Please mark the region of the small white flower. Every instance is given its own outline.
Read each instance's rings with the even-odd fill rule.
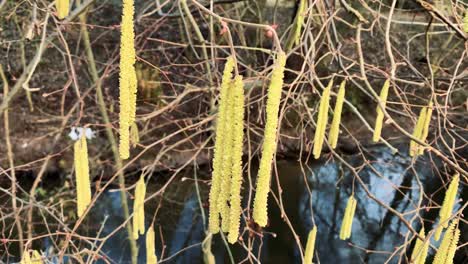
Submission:
[[[72,127],[70,133],[68,135],[71,139],[75,141],[79,139],[79,136],[76,131],[76,127]]]
[[[87,129],[86,127],[85,134],[86,138],[89,139],[93,139],[95,137],[95,133],[92,129],[88,127]]]
[[[75,127],[71,127],[71,130],[69,134],[68,135],[71,139],[75,141],[82,137],[83,135],[88,139],[92,139],[95,137],[95,133],[91,128]]]

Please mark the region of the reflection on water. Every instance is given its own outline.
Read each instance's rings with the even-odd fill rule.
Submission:
[[[283,160],[277,162],[280,182],[283,190],[282,197],[283,206],[289,221],[298,235],[303,247],[309,231],[315,223],[318,227],[315,262],[328,263],[397,263],[401,252],[390,258],[393,251],[407,240],[406,234],[408,230],[401,220],[369,197],[349,169],[344,164],[328,159],[307,164]],[[155,218],[156,252],[159,258],[164,251],[164,263],[203,263],[201,243],[205,237],[204,219],[199,208],[204,208],[205,217],[208,213],[206,206],[200,205],[193,180],[177,180],[165,191],[164,195],[146,204],[146,225],[150,225],[158,203],[162,203]],[[418,165],[418,178],[414,175],[414,171],[409,168],[410,158],[392,155],[385,149],[377,148],[366,154],[366,159],[350,155],[345,159],[356,171],[372,195],[383,203],[402,213],[408,212],[405,217],[417,231],[420,227],[420,220],[414,217],[421,195],[417,179],[421,182],[427,192],[434,192],[440,184],[432,174],[431,168],[423,163]],[[99,200],[88,217],[86,224],[87,236],[104,237],[115,232],[102,246],[101,252],[113,263],[129,263],[130,259],[129,245],[124,228],[114,232],[124,221],[120,204],[120,194],[116,191],[107,191]],[[270,223],[263,238],[261,263],[301,263],[300,253],[291,229],[281,217],[275,201],[272,198],[269,202]],[[357,208],[351,238],[347,241],[339,240],[339,231],[347,200],[353,191],[357,202]],[[217,263],[231,263],[225,244],[218,234],[213,239],[212,250],[216,257]],[[237,245],[230,248],[236,263],[246,258],[245,249]],[[138,240],[139,248],[139,263],[145,263],[145,253],[144,236]],[[199,184],[202,202],[207,201],[208,184]],[[149,184],[147,193],[152,193],[161,188],[160,184]],[[425,219],[435,219],[437,212],[421,213]],[[272,181],[272,190],[278,198],[277,181]],[[44,241],[44,249],[51,245],[51,241]],[[253,175],[257,168],[252,168]]]

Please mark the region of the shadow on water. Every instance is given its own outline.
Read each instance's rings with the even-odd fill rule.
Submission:
[[[308,233],[315,223],[319,227],[314,262],[327,263],[397,263],[404,250],[391,257],[396,247],[406,243],[409,248],[411,237],[407,237],[407,228],[400,219],[376,202],[371,200],[344,164],[328,159],[305,164],[296,161],[282,160],[277,162],[280,183],[283,191],[281,196],[285,213],[304,247]],[[162,252],[164,263],[203,263],[201,244],[205,237],[205,225],[208,214],[206,203],[210,185],[200,180],[198,185],[203,205],[200,204],[193,178],[193,172],[189,171],[170,185],[163,195],[146,203],[145,208],[147,228],[151,223],[155,211],[156,252],[160,260]],[[421,226],[421,218],[414,217],[421,194],[417,179],[419,179],[427,194],[437,193],[441,184],[438,176],[434,175],[433,168],[423,161],[418,161],[415,171],[411,169],[409,158],[391,154],[386,148],[375,148],[366,154],[366,158],[348,156],[345,160],[355,168],[369,190],[378,200],[404,214],[405,219],[418,231]],[[97,237],[111,236],[101,245],[85,246],[92,251],[101,246],[101,253],[113,263],[130,263],[129,245],[123,225],[124,219],[120,205],[120,194],[114,189],[102,195],[86,219],[84,231],[88,236]],[[270,224],[266,229],[261,247],[261,263],[301,263],[300,251],[290,228],[282,218],[275,200],[270,198],[269,205]],[[357,208],[354,220],[351,238],[346,241],[339,240],[339,231],[347,199],[353,191],[357,202]],[[231,263],[225,244],[219,234],[213,237],[212,250],[218,263]],[[425,220],[426,230],[431,229],[432,222],[437,216],[438,210],[424,210],[421,214]],[[245,249],[237,245],[230,247],[236,263],[246,258]],[[145,246],[144,235],[138,239],[139,251],[139,263],[145,263]],[[148,186],[147,193],[153,193],[160,189],[161,183],[151,181]],[[52,241],[47,239],[42,242],[43,252],[54,246]],[[209,169],[205,167],[196,173],[209,180]],[[440,204],[443,197],[443,192],[438,191],[438,195],[430,197]],[[278,198],[276,179],[272,183],[273,191]],[[259,245],[254,245],[254,254],[258,253]],[[252,171],[254,176],[257,168],[253,166]],[[97,263],[105,263],[102,259]],[[130,206],[133,200],[129,199]]]

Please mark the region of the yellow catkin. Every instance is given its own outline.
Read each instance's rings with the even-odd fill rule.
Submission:
[[[20,263],[21,264],[41,264],[43,263],[41,254],[36,250],[33,250],[31,254],[28,251],[24,252],[22,259]]]
[[[223,162],[225,135],[228,130],[226,119],[227,108],[229,99],[228,94],[229,88],[231,84],[231,80],[232,72],[235,66],[233,57],[228,57],[224,70],[222,79],[220,95],[219,108],[217,118],[216,135],[216,139],[214,148],[213,165],[212,180],[209,197],[210,206],[209,207],[209,231],[214,234],[219,232],[219,215],[218,198],[222,180]]]
[[[463,29],[465,33],[468,33],[468,9],[466,12],[465,10],[465,15],[463,19]]]
[[[329,142],[332,148],[336,148],[338,140],[339,134],[339,128],[341,121],[341,116],[342,110],[345,94],[345,88],[346,82],[344,79],[340,85],[339,91],[338,92],[337,99],[334,111],[333,119],[329,134]]]
[[[379,104],[377,107],[377,113],[374,131],[373,136],[373,141],[377,143],[380,139],[381,133],[384,117],[384,113]],[[391,80],[387,79],[384,84],[382,90],[381,89],[379,100],[384,108],[385,108],[389,90],[390,85],[390,81]]]
[[[137,81],[135,66],[136,55],[134,43],[134,28],[133,24],[134,8],[133,0],[123,0],[123,11],[121,27],[120,63],[120,86],[119,90],[120,94],[120,107],[119,122],[120,138],[119,151],[121,159],[128,159],[130,154],[130,134],[129,132],[131,124],[135,121],[136,103]]]
[[[133,235],[134,239],[138,239],[139,235],[143,235],[145,231],[145,224],[144,205],[144,201],[146,193],[146,187],[143,176],[142,175],[136,185],[135,196],[134,201],[133,212],[134,210],[133,223]]]
[[[139,142],[139,132],[137,124],[134,122],[133,122],[130,128],[130,141],[133,147],[135,147]]]
[[[223,232],[228,232],[230,225],[230,207],[228,203],[230,196],[232,174],[233,140],[233,131],[232,127],[234,114],[234,103],[233,96],[234,86],[234,81],[231,81],[230,89],[229,87],[228,92],[228,96],[229,100],[226,102],[227,106],[226,113],[226,119],[224,120],[226,125],[225,129],[224,142],[223,161],[221,178],[221,184],[219,193],[218,198],[218,206],[220,213],[222,222],[221,223],[221,228]]]
[[[282,52],[278,54],[273,70],[270,84],[268,90],[268,96],[266,108],[266,121],[264,135],[264,140],[262,148],[262,155],[258,171],[256,191],[253,208],[253,217],[256,223],[262,227],[266,226],[268,220],[267,205],[268,195],[270,187],[272,161],[276,151],[277,139],[278,115],[281,97],[286,59],[286,54]]]
[[[243,140],[243,134],[244,104],[243,81],[241,76],[236,76],[234,80],[233,91],[233,98],[230,99],[234,102],[232,124],[231,122],[233,136],[232,155],[232,179],[230,193],[230,219],[228,239],[229,243],[235,243],[237,240],[239,235],[240,219],[242,210],[241,203],[242,168]]]
[[[418,264],[424,264],[427,256],[428,251],[429,243],[422,240],[418,237],[415,237],[416,241],[411,257],[411,263]],[[425,238],[425,234],[424,227],[422,227],[419,233],[419,237]]]
[[[157,262],[157,257],[155,251],[155,235],[153,225],[151,225],[148,229],[146,235],[146,260],[147,264],[156,264]]]
[[[57,15],[59,19],[63,19],[68,15],[69,11],[69,7],[70,1],[68,0],[55,0],[55,3],[57,11]]]
[[[435,233],[435,240],[438,241],[443,230],[445,228],[448,226],[448,221],[447,221],[450,217],[454,206],[459,184],[459,175],[460,174],[456,173],[453,178],[446,192],[442,206],[440,210],[439,217],[439,223],[440,223]]]
[[[351,237],[352,225],[356,207],[357,203],[353,195],[349,197],[345,211],[342,224],[341,226],[340,235],[340,239],[345,240]]]
[[[424,143],[429,133],[431,118],[432,117],[433,105],[432,100],[427,107],[425,119],[421,135],[420,140]],[[424,152],[424,148],[423,146],[419,146],[418,151],[418,155],[422,155]]]
[[[333,85],[333,78],[328,84],[323,93],[320,102],[317,121],[317,126],[315,131],[313,151],[314,156],[315,160],[319,158],[321,153],[323,144],[325,137],[325,133],[328,121],[328,112],[330,96],[330,92]]]
[[[86,138],[83,134],[74,144],[74,153],[75,173],[76,177],[77,199],[77,213],[79,217],[83,214],[86,208],[90,204],[91,198],[91,189],[89,175],[89,171],[88,154]]]
[[[450,226],[447,230],[443,238],[437,253],[434,258],[433,264],[453,264],[453,259],[455,255],[456,250],[460,235],[460,231],[457,227],[458,223],[457,219],[452,222]]]
[[[298,45],[300,41],[300,38],[302,29],[303,21],[304,23],[305,14],[307,6],[307,1],[305,0],[300,0],[299,5],[296,16],[294,32],[294,41],[295,45]]]
[[[304,259],[303,264],[312,264],[313,257],[314,253],[316,237],[317,233],[317,228],[315,225],[312,230],[309,232],[306,246],[304,255]]]
[[[425,106],[424,108],[421,109],[416,125],[413,132],[412,136],[418,139],[421,139],[421,136],[423,132],[423,127],[424,127],[427,110]],[[410,151],[410,156],[417,156],[418,154],[419,145],[416,141],[412,140],[410,142],[410,146],[409,153]]]

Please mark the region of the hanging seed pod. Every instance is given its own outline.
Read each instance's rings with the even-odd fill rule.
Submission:
[[[420,139],[423,132],[423,129],[425,122],[427,110],[425,106],[424,108],[421,109],[417,122],[412,135],[414,137]],[[412,140],[410,142],[410,156],[414,157],[418,155],[419,144],[416,141]]]
[[[234,80],[233,91],[233,113],[232,131],[233,135],[232,158],[232,167],[231,171],[232,175],[232,179],[230,193],[230,218],[228,240],[231,244],[237,241],[239,235],[240,219],[242,210],[241,203],[242,168],[243,140],[244,101],[244,94],[243,92],[244,88],[242,78],[242,76],[236,76]]]
[[[305,251],[303,264],[312,264],[313,257],[314,253],[316,237],[317,233],[317,228],[315,225],[312,230],[309,233]]]
[[[415,237],[416,241],[411,257],[411,263],[418,264],[424,264],[427,256],[429,245],[429,243],[422,240],[419,237]],[[419,233],[419,236],[425,238],[425,234],[424,227],[422,227]]]
[[[458,219],[452,221],[450,226],[447,230],[441,243],[436,255],[435,255],[433,264],[453,264],[453,260],[455,255],[456,250],[460,235],[460,231],[457,227],[458,223]]]
[[[327,86],[324,91],[321,98],[320,102],[317,122],[317,126],[315,131],[313,151],[314,156],[315,160],[319,158],[321,153],[325,136],[326,127],[328,122],[328,111],[330,95],[330,92],[333,85],[333,78]]]
[[[146,236],[146,256],[147,264],[157,264],[157,257],[155,251],[155,235],[153,225],[152,225],[148,228]]]
[[[119,122],[120,138],[119,151],[121,159],[128,159],[130,154],[130,134],[129,132],[131,124],[135,121],[137,84],[137,79],[135,69],[136,54],[134,44],[134,28],[133,24],[134,10],[134,5],[133,0],[123,0],[123,11],[121,27],[120,63],[120,86],[119,90],[120,94],[120,107]]]
[[[145,224],[144,205],[144,201],[146,193],[146,186],[145,184],[143,175],[142,175],[136,185],[136,186],[133,211],[134,211],[133,220],[133,235],[134,239],[138,239],[139,235],[143,235],[145,231]]]
[[[439,223],[440,223],[435,233],[435,240],[438,241],[442,232],[445,227],[446,229],[448,225],[448,221],[447,221],[450,217],[454,207],[459,183],[459,175],[460,174],[456,173],[453,178],[447,190],[439,215]]]
[[[228,94],[231,83],[231,78],[234,67],[234,57],[228,57],[224,70],[222,79],[219,105],[219,109],[217,117],[216,138],[214,149],[212,181],[209,197],[210,206],[209,207],[209,229],[211,233],[215,234],[219,232],[219,215],[218,198],[222,180],[223,170],[223,161],[225,142],[225,134],[229,131],[228,124],[226,121],[227,117],[227,110],[229,102]]]
[[[346,82],[344,79],[341,84],[338,92],[337,99],[334,111],[333,119],[329,134],[329,142],[333,150],[334,149],[335,149],[337,145],[339,134],[339,128],[341,121],[341,116],[342,110],[345,94],[345,88]]]
[[[349,197],[345,211],[342,224],[341,226],[340,235],[340,239],[345,240],[351,237],[352,225],[355,212],[357,203],[353,195]]]
[[[69,0],[55,0],[55,4],[57,11],[57,15],[59,19],[64,19],[67,15],[68,17],[69,9],[69,4],[70,6]]]
[[[378,142],[380,139],[383,122],[384,117],[384,113],[378,104],[377,109],[377,114],[374,131],[373,138],[373,142]],[[383,108],[385,108],[388,95],[388,93],[390,85],[390,81],[391,80],[387,79],[384,84],[382,90],[381,89],[379,100],[382,104]]]
[[[257,179],[257,185],[253,208],[253,218],[258,225],[262,227],[266,226],[268,220],[267,207],[267,203],[270,186],[271,172],[272,162],[276,149],[278,118],[279,107],[280,105],[286,58],[286,54],[284,52],[280,52],[277,57],[273,70],[270,84],[268,90],[268,96],[266,108],[266,121],[264,135],[264,140],[262,148],[262,154]]]
[[[432,110],[433,104],[431,100],[429,104],[427,107],[425,119],[423,128],[421,134],[420,140],[423,142],[426,140],[429,133],[430,124],[432,115],[433,108]],[[418,155],[420,155],[424,154],[424,148],[423,146],[419,146],[418,151]]]
[[[74,159],[76,180],[77,194],[77,213],[80,218],[84,212],[86,208],[90,203],[91,199],[91,189],[89,175],[88,152],[87,148],[87,144],[85,135],[81,135],[79,139],[74,143]]]

